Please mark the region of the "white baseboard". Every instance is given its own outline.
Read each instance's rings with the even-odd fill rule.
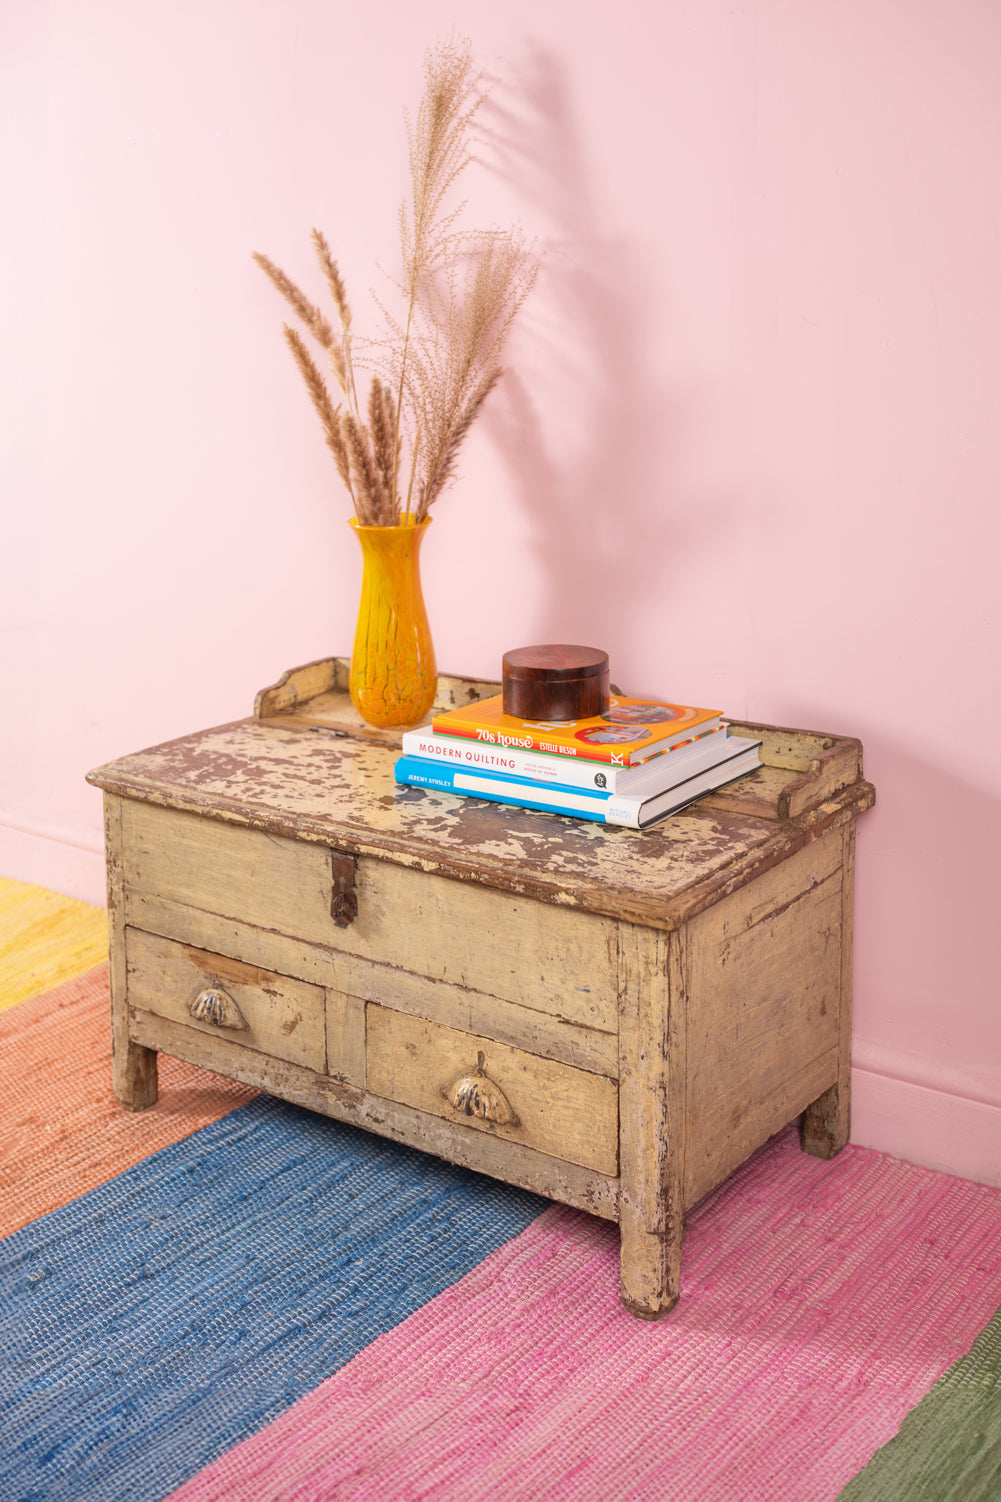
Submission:
[[[106,905],[105,865],[103,848],[91,848],[51,832],[34,831],[0,822],[0,875],[35,885],[100,906]]]
[[[989,1185],[1001,1187],[1001,1105],[862,1068],[852,1068],[852,1142],[916,1164]]]

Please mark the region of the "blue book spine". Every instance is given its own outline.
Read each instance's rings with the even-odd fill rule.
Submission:
[[[608,791],[538,782],[513,775],[482,772],[451,764],[442,764],[418,757],[405,755],[398,758],[394,767],[395,780],[402,784],[456,793],[502,803],[567,814],[604,823],[612,796]]]

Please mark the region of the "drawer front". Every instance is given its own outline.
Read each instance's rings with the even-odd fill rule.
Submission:
[[[357,916],[341,927],[330,914],[335,884],[331,849],[183,812],[129,801],[124,805],[125,869],[130,921],[142,927],[144,907],[155,901],[179,904],[452,985],[495,996],[529,1010],[613,1036],[617,1033],[617,933],[614,921],[369,857],[358,858],[355,885]]]
[[[368,1089],[374,1094],[451,1121],[525,1145],[556,1158],[614,1177],[618,1171],[618,1087],[613,1080],[530,1054],[499,1042],[369,1003],[366,1012],[366,1056]]]
[[[130,1010],[143,1011],[258,1052],[321,1072],[326,1070],[326,1033],[323,989],[213,953],[130,928],[126,930],[127,991]]]

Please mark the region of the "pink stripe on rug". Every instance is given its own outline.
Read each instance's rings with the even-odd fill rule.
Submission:
[[[851,1147],[830,1164],[805,1156],[787,1129],[691,1214],[685,1239],[682,1303],[664,1321],[649,1325],[626,1314],[617,1303],[617,1228],[557,1206],[454,1286],[377,1341],[268,1427],[227,1453],[172,1495],[177,1502],[497,1502],[831,1502],[951,1363],[964,1353],[1001,1302],[1001,1192]]]

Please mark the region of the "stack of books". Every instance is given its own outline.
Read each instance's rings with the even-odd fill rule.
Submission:
[[[730,735],[719,711],[614,695],[605,714],[572,722],[541,724],[503,714],[501,695],[437,714],[428,726],[404,733],[402,754],[395,764],[395,778],[400,783],[641,829],[687,806],[696,799],[757,768],[760,742]]]

